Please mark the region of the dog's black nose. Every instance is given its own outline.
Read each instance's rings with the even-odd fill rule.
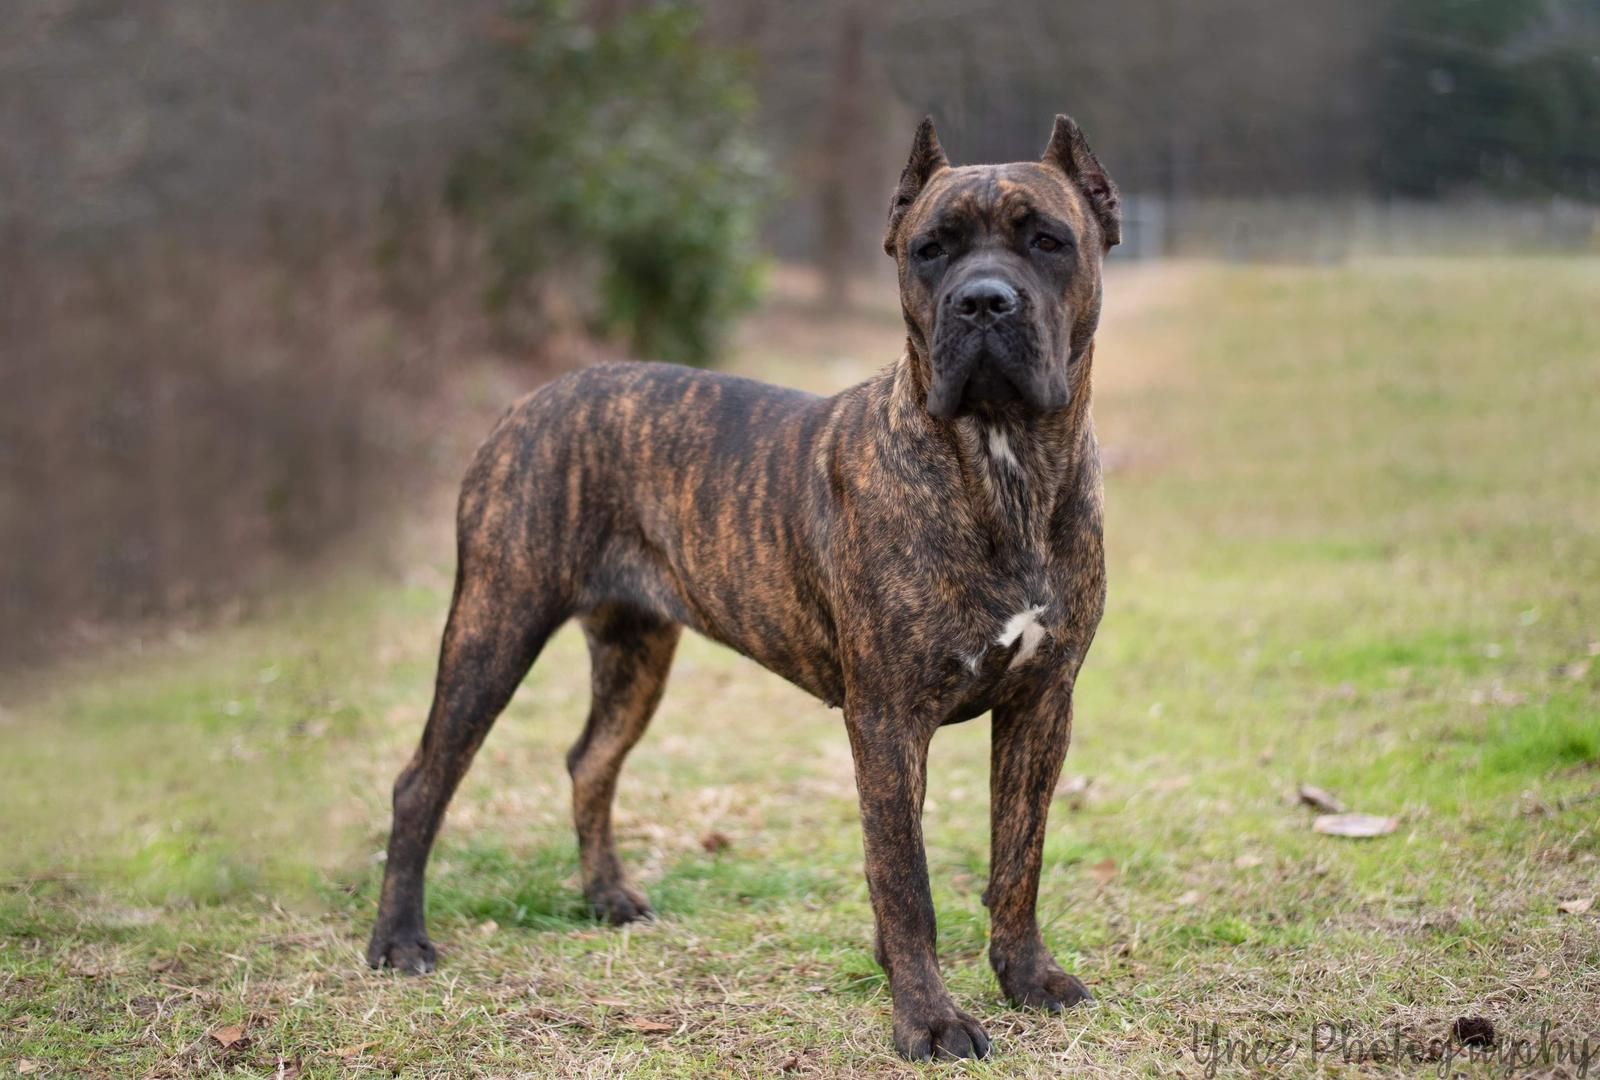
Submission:
[[[957,288],[949,300],[954,314],[965,320],[981,324],[993,322],[1008,317],[1018,309],[1020,303],[1018,293],[1014,288],[998,278],[982,278],[965,283]]]

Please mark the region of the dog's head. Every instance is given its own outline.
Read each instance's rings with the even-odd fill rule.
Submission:
[[[921,124],[892,203],[884,247],[897,261],[903,312],[914,348],[913,362],[925,365],[926,411],[939,418],[1015,408],[1038,414],[1063,408],[1070,398],[1072,369],[1088,347],[1099,320],[1101,263],[1106,252],[1121,240],[1118,189],[1093,154],[1076,123],[1060,115],[1040,162],[950,167],[929,118]]]

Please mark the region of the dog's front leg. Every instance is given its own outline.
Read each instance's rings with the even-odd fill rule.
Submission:
[[[1003,991],[1014,1004],[1055,1012],[1092,997],[1082,983],[1059,966],[1043,942],[1035,914],[1048,812],[1070,739],[1072,712],[1072,682],[1063,678],[1029,703],[995,708],[992,717],[991,806],[992,843],[990,881],[984,897],[991,914],[990,959]]]
[[[955,1007],[939,972],[936,951],[936,928],[921,827],[928,749],[935,726],[898,715],[847,710],[847,722],[854,758],[863,829],[867,877],[876,926],[878,959],[889,979],[893,1002],[893,1032],[896,1049],[907,1059],[985,1057],[989,1049],[989,1038],[975,1019]]]

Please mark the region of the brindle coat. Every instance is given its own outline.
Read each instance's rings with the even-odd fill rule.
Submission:
[[[929,743],[939,726],[992,712],[990,958],[1004,992],[1015,1004],[1058,1010],[1090,995],[1051,958],[1034,916],[1046,817],[1071,734],[1073,685],[1103,610],[1102,485],[1089,404],[1103,255],[1120,237],[1116,191],[1071,120],[1060,116],[1042,162],[951,168],[925,120],[893,201],[884,247],[896,258],[908,340],[903,357],[874,379],[829,399],[724,375],[655,364],[604,364],[555,381],[516,404],[485,441],[465,479],[458,516],[458,571],[431,710],[420,747],[397,781],[385,879],[368,961],[418,973],[432,970],[436,953],[423,928],[423,869],[447,803],[478,747],[553,630],[573,616],[583,625],[593,662],[593,698],[585,729],[568,756],[585,894],[598,915],[617,924],[650,914],[645,897],[627,881],[616,856],[610,815],[619,769],[659,702],[682,625],[730,646],[832,705],[842,706],[855,764],[879,960],[891,981],[895,1046],[907,1057],[985,1056],[990,1043],[979,1024],[954,1004],[940,977],[921,821]]]

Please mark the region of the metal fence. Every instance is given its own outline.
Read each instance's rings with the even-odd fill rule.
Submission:
[[[1173,256],[1221,258],[1240,261],[1277,260],[1332,262],[1360,256],[1421,254],[1458,255],[1509,253],[1600,253],[1600,207],[1556,198],[1538,202],[1504,202],[1485,199],[1441,202],[1343,200],[1309,197],[1238,199],[1174,199],[1137,193],[1124,196],[1123,244],[1115,251],[1121,259],[1146,259]]]

